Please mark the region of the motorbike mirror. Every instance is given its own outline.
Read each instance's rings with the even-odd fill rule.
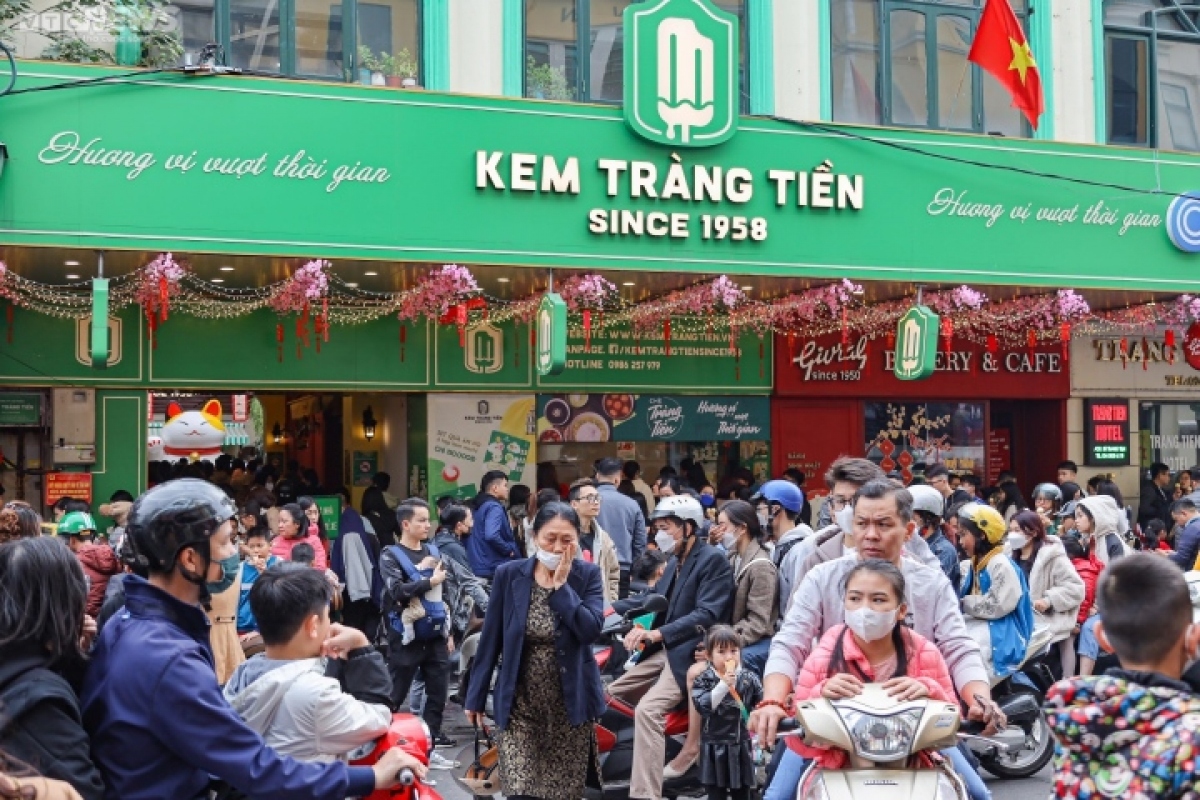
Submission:
[[[645,613],[658,613],[665,612],[668,607],[668,601],[664,596],[655,594],[645,596],[639,615]]]

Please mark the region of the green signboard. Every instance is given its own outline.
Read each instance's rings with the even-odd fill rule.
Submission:
[[[935,373],[938,348],[939,316],[926,306],[918,305],[911,308],[898,320],[897,327],[893,373],[899,380],[910,381],[921,380],[929,377]]]
[[[716,145],[729,139],[737,131],[739,104],[738,18],[705,0],[667,0],[657,3],[631,4],[624,10],[624,116],[631,129],[650,141],[669,146],[697,147]]]
[[[319,509],[328,539],[336,539],[340,532],[341,496],[314,496],[313,499]]]
[[[42,415],[42,396],[37,394],[0,393],[0,427],[35,426],[41,425]]]
[[[811,280],[839,278],[1193,292],[1198,258],[1173,246],[1165,225],[1173,194],[1198,189],[1198,155],[910,130],[889,130],[742,118],[736,136],[714,147],[686,149],[649,142],[626,126],[621,108],[226,76],[190,77],[168,72],[121,84],[63,93],[30,92],[7,96],[0,134],[11,155],[0,184],[0,235],[6,244],[217,253],[389,261],[802,276]],[[22,61],[19,90],[112,74],[100,67]],[[167,197],[221,197],[220,203],[163,203]],[[64,202],[62,186],[88,201]],[[704,126],[692,125],[689,134],[695,144]]]
[[[623,393],[538,395],[538,439],[543,443],[626,441],[631,442],[656,441],[709,442],[720,441],[770,441],[770,403],[768,397],[635,395]]]
[[[560,295],[548,291],[541,301],[536,317],[536,361],[538,376],[559,375],[566,366],[568,321],[566,304]]]

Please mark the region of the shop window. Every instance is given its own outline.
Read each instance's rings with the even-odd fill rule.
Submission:
[[[196,53],[207,41],[220,40],[226,53],[226,64],[249,71],[331,80],[369,80],[369,70],[381,71],[387,76],[397,76],[420,64],[421,0],[216,0],[216,9],[209,0],[207,27],[199,0],[195,8],[182,3],[185,49]]]
[[[624,39],[623,16],[626,7],[641,0],[525,0],[525,96],[540,99],[608,103],[622,102],[624,77]],[[748,78],[748,31],[746,9],[747,0],[715,0],[715,5],[739,18],[741,36],[740,51],[740,83],[742,111],[748,113],[749,101]]]
[[[1200,150],[1200,7],[1171,0],[1106,0],[1104,7],[1108,141],[1112,143],[1196,152]]]
[[[985,466],[985,411],[983,403],[864,403],[866,444],[866,457],[878,464],[887,472],[897,471],[906,483],[928,466],[942,462],[951,470],[983,474]]]
[[[836,121],[997,133],[1009,136],[1028,136],[1031,131],[1004,88],[966,60],[985,0],[830,0],[833,116]],[[1023,23],[1028,19],[1028,0],[1013,0],[1012,6]]]
[[[1158,461],[1167,464],[1174,473],[1200,465],[1200,403],[1190,403],[1142,402],[1140,409],[1140,465],[1145,468]]]

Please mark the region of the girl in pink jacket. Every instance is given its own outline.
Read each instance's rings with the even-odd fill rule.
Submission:
[[[934,645],[902,624],[907,612],[904,576],[896,566],[884,560],[866,560],[855,566],[846,577],[844,592],[845,624],[835,626],[826,632],[815,651],[806,661],[794,692],[795,702],[821,697],[832,700],[850,698],[860,694],[865,683],[879,683],[900,702],[926,697],[945,702],[957,702],[946,662]],[[788,746],[807,758],[814,759],[825,769],[842,768],[847,759],[843,752],[806,746],[795,737],[788,737]]]
[[[316,525],[311,525],[298,504],[289,503],[280,508],[278,527],[279,533],[271,543],[271,554],[290,561],[292,549],[303,541],[313,546],[315,558],[312,567],[324,571],[328,566],[325,550]]]

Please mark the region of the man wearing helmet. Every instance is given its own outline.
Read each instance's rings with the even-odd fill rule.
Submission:
[[[423,775],[425,767],[396,748],[373,767],[348,767],[341,761],[305,764],[276,754],[231,709],[217,685],[206,614],[201,606],[212,592],[224,590],[240,568],[237,550],[231,539],[235,507],[223,491],[203,480],[182,479],[158,485],[135,502],[128,517],[126,544],[150,578],[125,578],[126,609],[113,617],[100,636],[82,690],[83,720],[92,742],[92,755],[106,782],[106,798],[125,800],[191,799],[207,797],[212,775],[246,795],[304,798],[344,798],[394,786],[402,767]],[[330,650],[345,649],[340,632],[325,643]]]
[[[990,699],[990,685],[977,643],[968,635],[956,592],[937,565],[930,567],[912,558],[905,547],[916,531],[911,493],[881,477],[864,483],[853,495],[848,526],[852,528],[856,545],[854,553],[815,565],[796,589],[793,601],[773,642],[764,677],[764,697],[750,721],[762,744],[773,744],[778,722],[789,715],[788,698],[814,643],[829,629],[844,622],[845,608],[843,593],[845,576],[862,559],[883,559],[901,568],[907,583],[908,625],[934,643],[947,662],[954,683],[972,718],[985,720],[990,728],[1003,724],[1004,715]],[[765,799],[794,797],[803,769],[803,758],[786,750]]]
[[[791,584],[786,578],[794,571],[798,555],[803,549],[795,547],[812,535],[814,530],[798,520],[805,504],[804,492],[790,480],[772,480],[764,484],[751,500],[757,507],[760,525],[769,548],[773,545],[772,558],[779,570],[781,598],[790,596]]]
[[[960,587],[961,573],[957,549],[944,534],[941,527],[944,510],[944,499],[942,493],[935,487],[928,485],[915,485],[908,488],[914,500],[914,512],[919,525],[918,532],[940,563],[941,569],[954,588]]]
[[[652,630],[636,628],[625,638],[625,646],[630,652],[643,651],[638,664],[609,686],[609,693],[636,707],[632,773],[629,792],[631,799],[656,800],[662,797],[665,757],[665,720],[667,713],[682,704],[689,693],[685,677],[706,629],[725,618],[735,588],[731,568],[723,551],[708,544],[699,534],[704,518],[703,507],[690,495],[661,498],[651,518],[656,528],[655,543],[671,558],[653,591],[668,598],[667,612],[658,615]],[[613,603],[614,610],[621,614],[639,605],[636,598]]]
[[[960,526],[959,542],[970,560],[970,572],[961,589],[963,613],[967,616],[967,630],[979,644],[992,683],[1002,679],[1018,669],[1025,659],[1034,625],[1033,610],[1028,583],[1024,573],[1004,551],[1008,527],[999,512],[988,505],[971,502],[958,511]]]

